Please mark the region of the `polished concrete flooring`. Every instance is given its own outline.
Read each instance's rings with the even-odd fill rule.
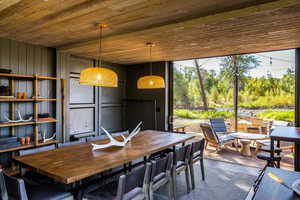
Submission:
[[[177,200],[182,200],[242,200],[246,198],[247,194],[251,187],[255,179],[259,172],[258,168],[251,167],[219,161],[205,159],[205,164],[206,180],[202,181],[201,177],[200,166],[198,163],[195,165],[196,183],[196,188],[187,194],[186,190],[186,186],[185,177],[184,173],[178,175],[177,180]],[[167,186],[158,191],[155,196],[155,200],[161,200],[168,199]]]

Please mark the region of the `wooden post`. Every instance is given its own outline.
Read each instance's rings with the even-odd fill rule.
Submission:
[[[39,131],[37,122],[38,120],[39,105],[37,101],[35,101],[34,104],[34,116],[35,124],[34,128],[35,140],[35,145],[38,145],[39,141]],[[39,93],[39,87],[37,74],[35,75],[34,84],[34,94],[35,98],[37,98]]]
[[[234,55],[233,54],[232,59],[234,70],[234,99],[233,98],[234,104],[235,121],[235,124],[234,128],[237,133],[238,129],[238,89],[239,69],[237,63],[237,57],[238,56]]]
[[[15,102],[11,102],[10,105],[10,118],[11,120],[15,120]],[[14,96],[15,94],[15,81],[12,77],[9,81],[9,84],[11,88],[10,87],[11,92],[11,96]],[[16,135],[15,133],[15,129],[12,125],[12,127],[10,127],[10,130],[11,136],[15,136]]]

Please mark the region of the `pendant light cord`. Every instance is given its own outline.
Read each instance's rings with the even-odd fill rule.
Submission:
[[[152,44],[150,44],[150,75],[152,75]]]
[[[99,67],[103,66],[102,65],[102,31],[103,27],[104,26],[100,25],[99,34]]]

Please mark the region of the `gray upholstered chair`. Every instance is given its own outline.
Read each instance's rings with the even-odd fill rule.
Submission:
[[[55,149],[55,145],[53,144],[54,145],[50,145],[36,148],[23,150],[20,150],[19,153],[20,156],[32,154],[45,151],[51,150]]]
[[[232,136],[230,134],[219,136],[213,130],[209,124],[205,123],[201,123],[200,126],[201,129],[206,141],[205,148],[206,149],[208,144],[210,144],[216,147],[217,151],[223,146],[229,144],[234,144],[236,148],[237,152],[238,151],[238,147],[236,139]]]
[[[133,200],[131,199],[137,200],[141,200],[148,199],[148,194],[149,183],[150,177],[151,163],[146,164],[135,168],[131,171],[119,177],[118,185],[114,182],[101,187],[96,184],[90,186],[86,188],[83,192],[83,198],[91,200]]]
[[[54,186],[49,186],[45,185],[41,186],[31,186],[25,185],[25,183],[23,179],[21,179],[6,175],[0,168],[1,195],[2,199],[3,200],[11,199],[14,200],[73,200],[73,196],[70,192],[66,192]],[[2,193],[3,190],[7,190],[3,192]]]
[[[21,175],[25,177],[22,178],[26,179],[26,181],[30,182],[33,184],[40,184],[51,183],[53,180],[49,178],[48,177],[37,173],[32,171],[27,171],[23,168],[21,168]],[[40,152],[42,152],[55,149],[55,144],[51,145],[35,148],[31,149],[21,150],[19,151],[19,155],[22,156],[28,155]],[[26,172],[26,176],[25,174]]]
[[[154,200],[154,192],[164,185],[168,184],[169,186],[169,197],[171,200],[173,196],[174,197],[173,183],[172,176],[173,156],[173,152],[170,152],[167,156],[160,158],[156,160],[152,161],[152,166],[150,179],[149,190],[149,194],[150,200]]]
[[[86,138],[87,142],[94,142],[94,141],[107,139],[107,136],[105,135],[102,135],[98,136],[90,137]]]
[[[188,194],[190,191],[189,164],[191,151],[192,145],[190,144],[187,145],[183,146],[175,150],[174,163],[172,172],[172,176],[174,184],[173,188],[174,192],[174,195],[176,195],[176,178],[177,174],[180,174],[183,170],[185,173],[186,182],[187,190]]]
[[[85,143],[85,141],[79,140],[78,141],[74,141],[62,143],[58,143],[57,147],[59,148],[67,146],[78,145],[76,144],[81,144]]]
[[[203,182],[205,180],[204,163],[203,157],[205,141],[203,138],[202,140],[192,143],[192,145],[190,157],[189,163],[190,173],[191,177],[192,189],[195,189],[195,184],[194,167],[194,162],[195,164],[198,160],[200,163],[202,178]]]

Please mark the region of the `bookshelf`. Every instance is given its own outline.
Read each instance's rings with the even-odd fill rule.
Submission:
[[[0,149],[0,153],[17,151],[18,150],[37,147],[38,146],[42,146],[52,144],[59,142],[56,140],[52,140],[45,142],[39,142],[39,124],[55,123],[57,122],[56,118],[43,120],[38,118],[39,110],[39,103],[44,102],[50,102],[48,103],[55,102],[56,104],[57,98],[36,98],[39,97],[39,81],[45,81],[43,80],[54,81],[56,84],[57,79],[56,77],[42,76],[36,75],[38,74],[32,75],[11,74],[7,73],[0,73],[0,79],[8,79],[9,83],[10,93],[11,96],[16,96],[16,89],[15,84],[16,86],[17,81],[24,80],[33,81],[33,95],[35,98],[17,99],[18,98],[1,98],[0,103],[5,103],[3,102],[9,103],[9,117],[12,121],[16,119],[16,107],[18,103],[26,102],[33,103],[33,118],[31,121],[15,122],[0,122],[0,128],[9,127],[9,136],[16,136],[15,127],[18,126],[23,126],[30,125],[34,126],[34,131],[33,135],[34,137],[33,141],[29,144],[27,144],[16,147],[4,149]]]

